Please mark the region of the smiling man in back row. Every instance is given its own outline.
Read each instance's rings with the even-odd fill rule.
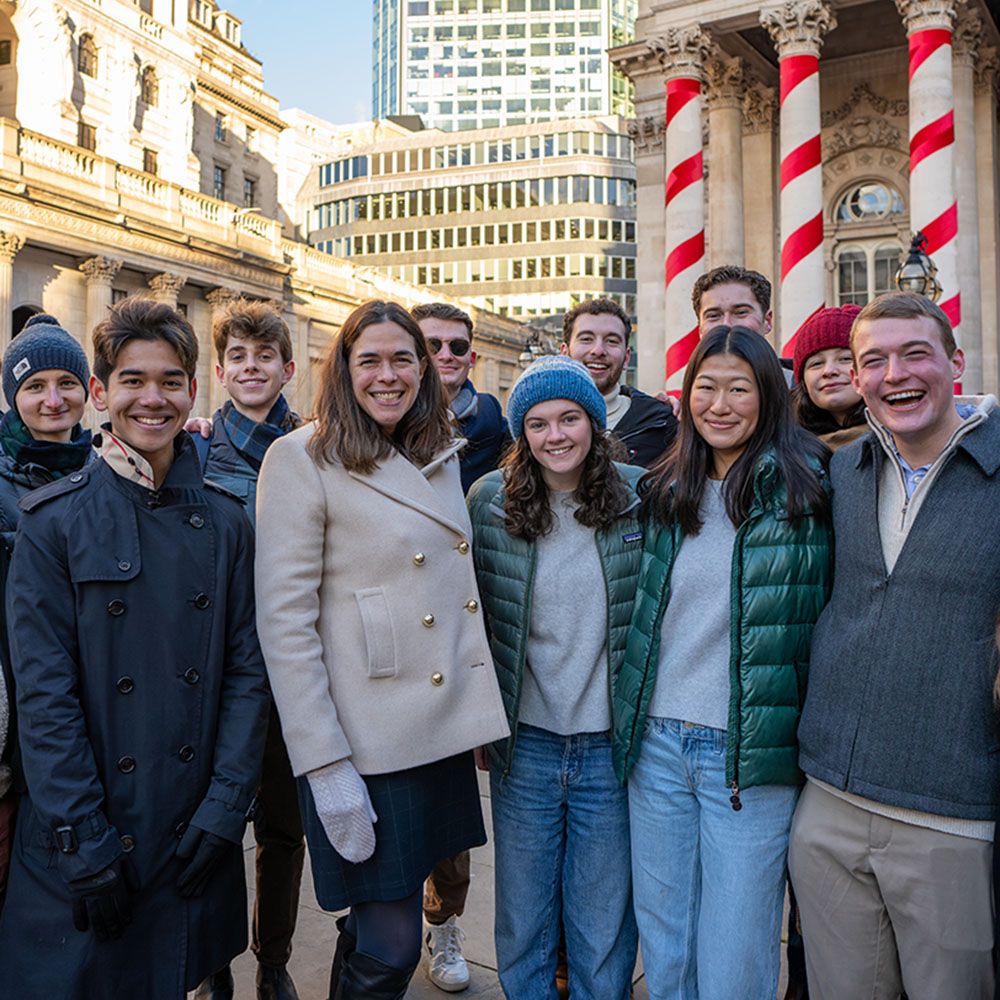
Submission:
[[[904,989],[910,1000],[990,1000],[994,990],[991,869],[998,782],[993,684],[997,673],[996,626],[1000,597],[1000,414],[991,395],[976,407],[955,405],[952,385],[963,376],[964,360],[945,312],[923,296],[895,292],[872,301],[858,314],[852,330],[853,384],[866,403],[872,432],[836,452],[831,464],[836,551],[833,593],[813,632],[808,690],[799,726],[800,764],[808,779],[794,817],[788,862],[800,908],[811,1000],[856,1000],[861,997],[895,997]]]

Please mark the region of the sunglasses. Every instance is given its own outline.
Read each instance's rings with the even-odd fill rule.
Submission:
[[[455,357],[463,357],[469,352],[471,345],[470,340],[460,339],[454,339],[449,342],[444,342],[440,338],[430,337],[427,340],[428,347],[433,355],[437,355],[447,343],[450,353]]]

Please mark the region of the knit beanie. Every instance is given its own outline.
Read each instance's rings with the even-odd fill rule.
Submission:
[[[850,332],[856,317],[861,312],[861,307],[853,304],[849,304],[839,307],[822,309],[809,318],[800,328],[796,336],[793,358],[794,379],[797,383],[801,382],[803,369],[806,361],[812,354],[831,348],[848,348],[850,343]]]
[[[606,405],[589,372],[583,364],[564,355],[548,355],[537,360],[521,373],[510,393],[507,412],[511,433],[515,440],[520,436],[525,415],[537,403],[555,399],[566,399],[578,404],[603,430],[606,425]]]
[[[8,405],[16,411],[15,396],[22,383],[31,375],[39,371],[51,369],[67,371],[80,381],[86,394],[88,390],[90,371],[85,352],[79,342],[60,326],[57,320],[51,315],[40,313],[29,318],[22,330],[10,343],[2,363],[2,389]]]

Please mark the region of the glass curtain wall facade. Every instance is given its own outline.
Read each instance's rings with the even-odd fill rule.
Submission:
[[[605,50],[632,40],[638,0],[374,0],[373,65],[373,117],[395,114],[418,114],[427,126],[448,131],[506,126],[550,120],[614,114],[632,116],[632,84],[610,64]]]

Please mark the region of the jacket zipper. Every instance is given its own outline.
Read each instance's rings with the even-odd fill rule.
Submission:
[[[752,520],[748,517],[737,531],[734,542],[733,571],[730,582],[731,592],[731,608],[735,613],[735,624],[731,618],[730,627],[731,651],[735,642],[735,654],[732,658],[730,674],[730,697],[735,699],[735,714],[731,708],[729,724],[727,731],[727,758],[731,747],[732,770],[730,803],[734,811],[741,810],[739,782],[740,718],[742,703],[742,687],[740,679],[742,620],[742,607],[739,595],[741,591],[740,582],[742,578],[743,542]]]
[[[530,617],[533,586],[537,557],[537,543],[532,541],[531,546],[528,575],[526,583],[526,591],[521,626],[521,639],[520,643],[516,690],[509,748],[509,752],[500,784],[502,789],[503,780],[510,773],[517,736],[517,727],[520,709],[520,701],[526,663],[527,639],[530,626]]]

